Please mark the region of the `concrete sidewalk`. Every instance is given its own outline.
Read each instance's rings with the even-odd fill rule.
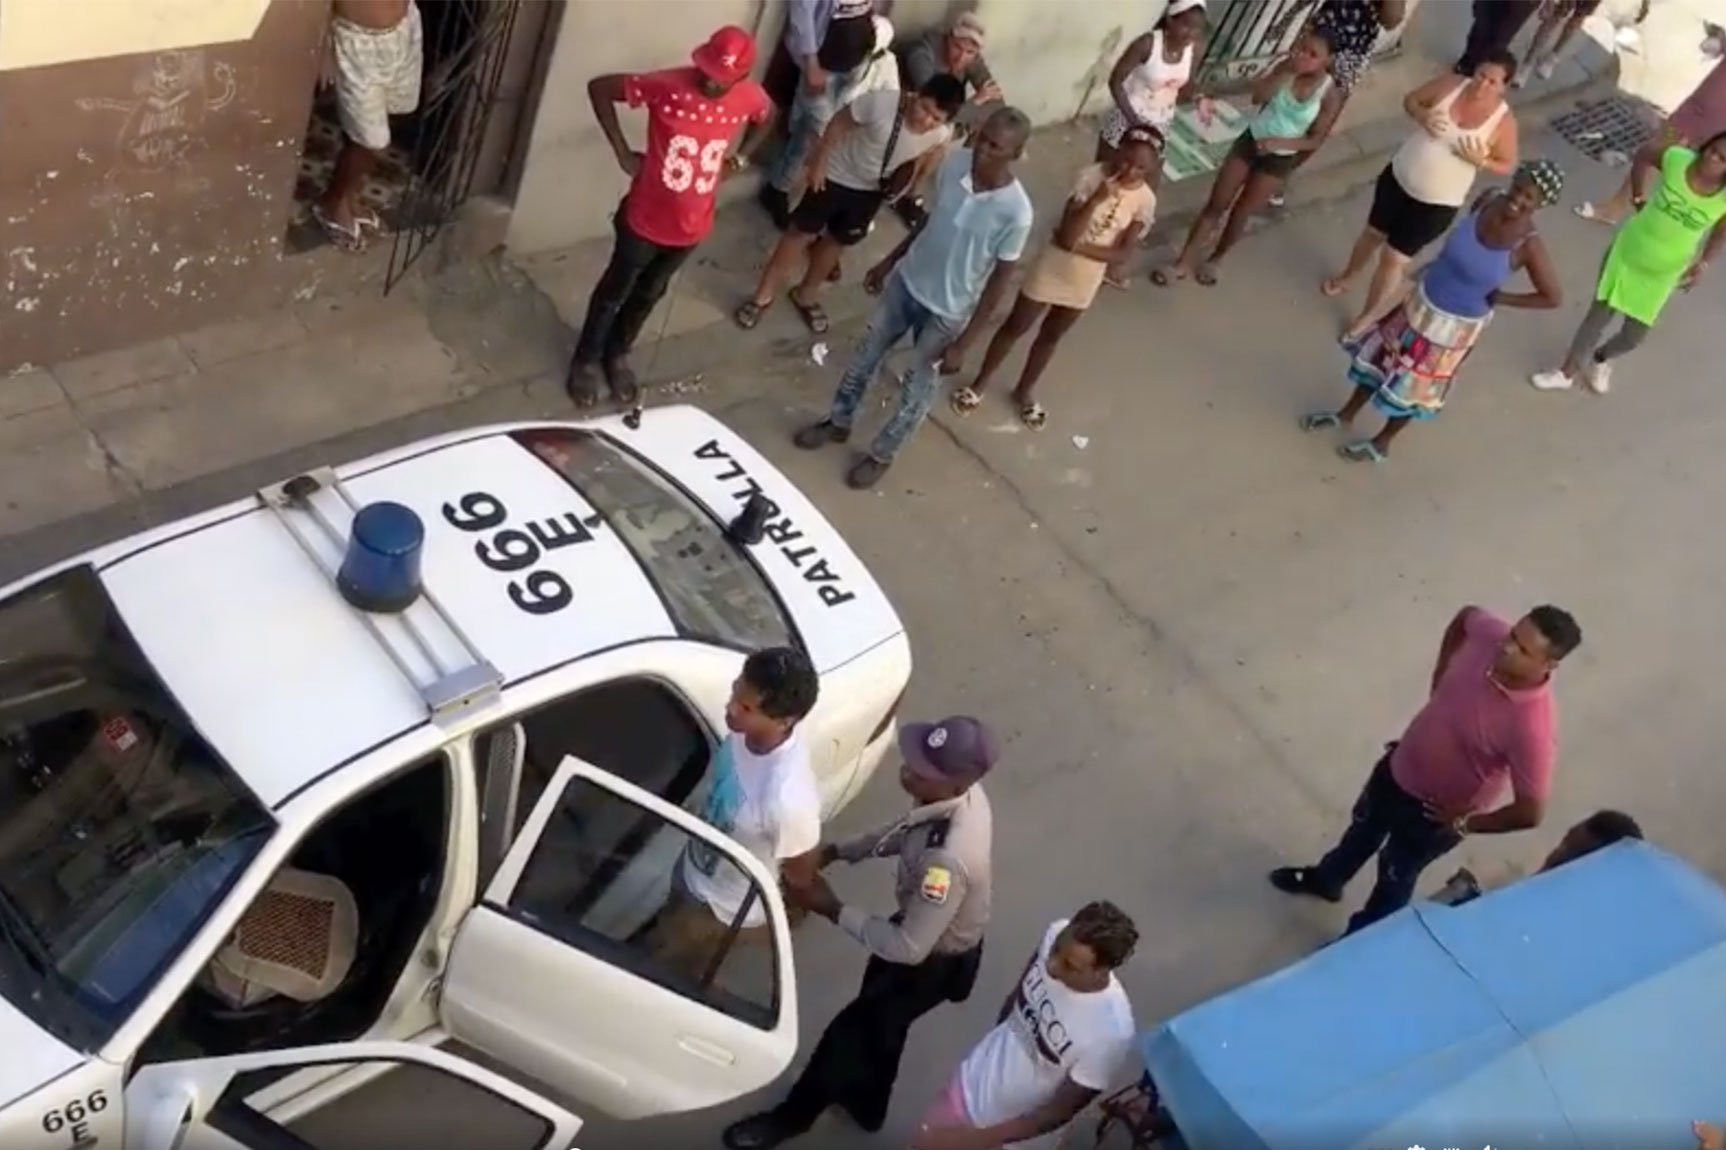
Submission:
[[[147,520],[154,495],[207,473],[501,389],[555,388],[589,291],[609,255],[608,245],[595,244],[517,264],[496,256],[411,276],[387,298],[381,294],[382,252],[354,260],[327,253],[325,286],[283,310],[69,363],[28,370],[0,382],[0,534],[8,535],[114,504],[132,505]],[[645,378],[673,391],[699,386],[704,376],[741,357],[770,356],[792,366],[809,362],[814,342],[789,308],[776,308],[752,334],[735,331],[729,314],[750,291],[774,234],[746,197],[722,212],[718,226],[656,313],[636,360]],[[1378,66],[1349,105],[1340,128],[1290,190],[1291,210],[1336,198],[1371,178],[1409,129],[1399,106],[1404,92],[1443,68],[1466,25],[1466,4],[1430,4],[1404,52]],[[1020,171],[1045,218],[1057,210],[1075,171],[1090,158],[1095,128],[1082,122],[1042,130],[1035,137]],[[1521,118],[1531,125],[1601,81],[1612,63],[1592,48],[1545,81],[1516,93]],[[871,304],[858,285],[863,270],[903,234],[890,217],[847,262],[847,280],[825,301],[836,327],[825,342],[836,349]],[[1163,244],[1177,240],[1209,189],[1202,176],[1165,186],[1157,232]],[[1146,260],[1166,258],[1166,251],[1148,250]]]

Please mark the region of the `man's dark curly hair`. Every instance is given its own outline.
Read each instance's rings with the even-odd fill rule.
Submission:
[[[818,698],[819,679],[809,660],[802,652],[790,647],[774,647],[760,650],[747,657],[741,677],[760,693],[762,711],[773,719],[801,720],[812,710]]]
[[[1119,968],[1131,957],[1139,938],[1139,932],[1132,919],[1111,901],[1096,901],[1086,905],[1074,915],[1067,929],[1072,940],[1090,948],[1101,966],[1111,969]]]

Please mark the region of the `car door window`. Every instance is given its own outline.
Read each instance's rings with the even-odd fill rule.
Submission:
[[[482,734],[475,745],[475,759],[487,844],[482,861],[481,885],[495,872],[496,862],[521,829],[564,757],[576,757],[675,805],[692,810],[702,801],[711,752],[711,735],[678,695],[661,683],[643,677],[604,684],[547,705]],[[606,837],[619,842],[627,828],[611,827]]]
[[[705,857],[715,853],[710,843],[611,789],[577,776],[566,784],[508,899],[508,909],[526,922],[601,959],[760,1028],[771,1029],[779,1016],[779,975],[773,929],[764,922],[764,904],[759,884],[746,876],[750,893],[736,914],[725,919],[687,894],[677,876],[681,861],[692,849]],[[718,865],[741,869],[721,855]]]

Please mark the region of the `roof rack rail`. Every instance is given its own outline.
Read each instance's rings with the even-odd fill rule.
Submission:
[[[424,588],[412,605],[395,615],[379,615],[351,608],[406,679],[415,687],[434,721],[449,721],[499,701],[504,678],[428,588]],[[362,508],[333,470],[326,466],[257,491],[257,498],[269,508],[334,585],[344,557],[355,517]]]

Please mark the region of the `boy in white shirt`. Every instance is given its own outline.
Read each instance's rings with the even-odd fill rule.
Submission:
[[[817,702],[818,676],[802,652],[781,646],[750,654],[732,690],[725,717],[730,733],[714,755],[712,788],[701,817],[750,851],[791,887],[807,886],[817,877],[821,828],[820,797],[807,752],[796,728]],[[767,911],[746,874],[703,841],[692,838],[678,862],[670,898],[648,929],[646,946],[656,957],[698,979],[706,973],[737,922],[741,940],[761,940],[766,934]]]
[[[998,1025],[969,1052],[941,1098],[925,1114],[912,1141],[913,1150],[997,1150],[1003,1148],[1053,1150],[1068,1125],[1100,1093],[1129,1071],[1135,1031],[1130,1001],[1113,973],[1130,958],[1139,937],[1133,921],[1111,902],[1091,902],[1071,918],[1052,923],[1014,991],[1004,1003]]]

